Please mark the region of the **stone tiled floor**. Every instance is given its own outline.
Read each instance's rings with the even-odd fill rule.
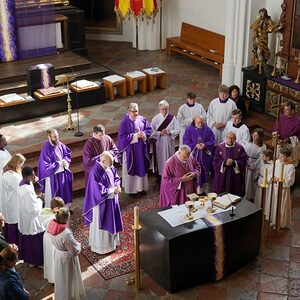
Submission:
[[[300,299],[300,197],[293,200],[293,213],[292,230],[281,231],[280,238],[274,238],[272,231],[269,239],[262,248],[261,255],[251,263],[225,279],[218,282],[200,286],[173,294],[168,293],[160,287],[148,276],[142,273],[142,290],[136,294],[134,286],[126,286],[123,281],[129,276],[127,275],[105,281],[81,255],[80,259],[86,294],[86,299],[142,299],[167,299],[171,300],[184,299],[195,299],[199,300],[216,299],[273,299]],[[176,114],[178,108],[183,102],[187,91],[196,91],[197,99],[207,108],[210,100],[217,95],[217,88],[220,83],[217,70],[184,57],[177,56],[171,57],[157,51],[145,51],[137,52],[126,43],[88,41],[89,56],[117,72],[121,73],[153,66],[158,66],[167,72],[167,89],[145,94],[112,101],[102,105],[80,109],[81,130],[85,133],[83,138],[87,138],[92,126],[100,122],[106,126],[108,133],[116,132],[121,118],[125,114],[128,103],[133,102],[139,103],[141,113],[149,119],[156,113],[158,102],[162,99],[166,99],[170,102],[171,113]],[[55,127],[60,129],[61,140],[66,141],[77,140],[72,132],[63,131],[67,120],[66,115],[62,113],[25,122],[3,125],[0,132],[7,136],[9,144],[9,150],[13,152],[39,149],[42,142],[45,138],[45,132],[48,127]],[[53,286],[47,283],[43,278],[42,271],[36,268],[30,268],[25,264],[19,263],[17,268],[21,273],[25,286],[30,292],[33,299],[53,299]],[[150,188],[153,193],[158,193],[159,188],[155,182],[154,178],[150,178]],[[82,207],[82,199],[75,199],[73,207]],[[297,188],[293,195],[299,195],[299,188]],[[127,201],[127,197],[123,197],[122,201]],[[73,120],[76,121],[76,117],[73,113]]]

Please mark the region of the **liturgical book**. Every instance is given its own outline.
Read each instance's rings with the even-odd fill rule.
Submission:
[[[228,193],[225,194],[221,196],[218,196],[216,199],[213,203],[216,206],[223,209],[226,209],[236,202],[242,198],[239,196]]]

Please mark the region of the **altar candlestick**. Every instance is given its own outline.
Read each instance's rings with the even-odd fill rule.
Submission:
[[[139,210],[137,206],[135,206],[134,209],[134,228],[137,229],[138,229],[139,223]]]
[[[266,168],[264,169],[263,182],[263,187],[266,187],[267,183],[267,181],[268,169]]]
[[[280,41],[280,37],[277,33],[276,37],[275,52],[275,56],[279,51],[279,45]]]
[[[281,163],[280,174],[280,178],[279,176],[280,181],[284,182],[283,181],[284,168],[284,164],[282,163]]]

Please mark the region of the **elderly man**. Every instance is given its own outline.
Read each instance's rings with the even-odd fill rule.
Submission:
[[[291,158],[293,163],[296,168],[299,162],[300,141],[299,143],[300,137],[300,117],[295,113],[296,108],[294,102],[288,101],[284,106],[284,113],[280,115],[279,121],[278,125],[276,122],[273,126],[273,134],[278,133],[280,137],[278,137],[281,142],[280,147],[278,147],[278,151],[277,156],[278,156],[280,149],[288,144],[292,145],[292,153]]]
[[[213,165],[215,174],[214,178],[213,191],[217,193],[225,192],[234,194],[243,197],[245,194],[245,178],[248,156],[242,146],[236,142],[236,137],[235,132],[229,131],[226,136],[226,141],[222,143],[216,147],[213,161]]]
[[[100,157],[100,154],[104,151],[110,151],[113,156],[115,160],[118,153],[118,149],[115,144],[111,137],[105,133],[105,129],[103,125],[99,124],[99,125],[94,126],[92,135],[85,143],[83,149],[83,161],[85,177],[85,182],[87,183],[90,171],[95,164],[96,160]]]
[[[38,166],[38,177],[40,178],[40,182],[42,186],[42,190],[45,194],[45,206],[50,208],[50,203],[51,199],[55,196],[61,197],[65,202],[65,204],[71,204],[72,200],[72,183],[73,177],[71,171],[69,170],[69,166],[71,162],[71,151],[66,145],[59,141],[59,135],[56,129],[52,129],[47,131],[48,139],[43,145],[40,156]]]
[[[178,110],[177,117],[177,119],[179,123],[180,129],[180,133],[179,137],[180,141],[180,145],[182,145],[183,141],[183,137],[186,129],[192,122],[196,115],[201,115],[205,120],[206,116],[206,112],[202,105],[198,103],[195,102],[196,96],[196,94],[192,92],[188,92],[187,95],[186,99],[186,103],[180,106]]]
[[[200,175],[201,169],[198,163],[191,154],[191,150],[189,146],[185,145],[182,145],[177,152],[166,161],[163,171],[160,192],[160,207],[165,207],[173,205],[179,205],[185,203],[186,199],[186,195],[192,193],[196,192],[197,186],[195,181],[196,177]]]
[[[113,167],[113,157],[110,152],[104,151],[100,156],[100,161],[97,161],[91,171],[88,183],[84,202],[83,213],[85,224],[89,226],[89,242],[92,251],[101,254],[105,254],[114,251],[120,243],[119,238],[119,232],[123,231],[123,227],[119,202],[118,195],[121,191],[120,184],[120,178],[115,167]]]
[[[175,153],[175,140],[179,132],[179,128],[178,123],[176,119],[173,115],[169,113],[169,104],[166,100],[162,100],[159,104],[159,109],[160,113],[155,116],[152,120],[151,125],[152,129],[151,138],[155,141],[153,149],[154,173],[161,177],[162,171],[165,161],[169,158]]]
[[[207,124],[212,130],[215,136],[215,145],[219,145],[222,141],[222,133],[225,127],[227,122],[230,120],[232,111],[237,108],[235,102],[229,98],[228,87],[225,85],[219,85],[219,97],[211,101],[208,108],[207,115]]]
[[[151,132],[151,127],[145,117],[139,115],[138,103],[129,103],[128,112],[121,121],[118,132],[118,148],[122,156],[122,184],[127,194],[136,194],[139,192],[144,195],[148,189],[148,177],[147,173],[150,166],[149,143],[148,139],[149,139]]]
[[[227,122],[226,126],[222,134],[222,140],[224,141],[226,136],[229,131],[235,132],[236,136],[236,141],[241,145],[244,147],[249,142],[250,138],[250,133],[248,128],[242,121],[242,113],[240,109],[236,109],[232,111],[231,116],[231,120]]]
[[[183,138],[183,143],[189,146],[192,150],[192,154],[197,161],[201,167],[201,174],[197,178],[197,194],[204,194],[208,192],[207,187],[209,174],[212,170],[213,148],[215,143],[215,139],[214,135],[212,131],[204,122],[203,117],[199,115],[194,120],[191,125],[187,128],[185,134]]]

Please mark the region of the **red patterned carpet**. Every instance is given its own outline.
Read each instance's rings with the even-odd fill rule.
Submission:
[[[141,212],[149,209],[158,208],[158,201],[157,194],[154,195],[143,197],[139,199],[135,199],[134,203],[128,203],[121,205],[122,216],[124,227],[124,232],[120,233],[120,245],[114,253],[106,255],[100,255],[92,252],[88,244],[88,228],[83,226],[83,219],[81,215],[81,209],[77,208],[75,209],[70,222],[70,227],[76,240],[80,241],[82,248],[82,253],[104,279],[109,279],[134,271],[134,265],[133,257],[134,249],[134,243],[132,226],[133,224],[133,216],[134,206],[138,206]]]

